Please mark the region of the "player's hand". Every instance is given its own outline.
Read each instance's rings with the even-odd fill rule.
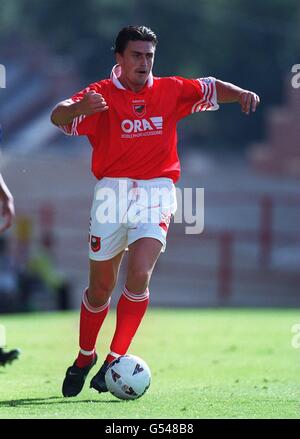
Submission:
[[[240,93],[238,101],[240,103],[242,111],[248,115],[250,114],[250,111],[255,112],[257,107],[260,103],[260,99],[258,95],[253,92],[246,90],[244,90]]]
[[[101,94],[97,93],[93,90],[91,90],[86,93],[81,101],[77,103],[78,110],[80,114],[89,115],[99,112],[105,111],[109,108],[104,98]]]
[[[15,214],[14,201],[12,197],[9,197],[2,202],[2,217],[4,218],[4,222],[0,226],[0,233],[1,233],[8,229],[12,224]]]

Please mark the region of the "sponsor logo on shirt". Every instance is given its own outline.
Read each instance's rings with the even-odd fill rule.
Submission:
[[[121,136],[123,138],[127,138],[140,137],[152,135],[161,135],[163,131],[163,116],[158,116],[156,117],[151,117],[147,119],[146,118],[133,120],[127,119],[123,120],[121,124],[121,129],[123,133]]]

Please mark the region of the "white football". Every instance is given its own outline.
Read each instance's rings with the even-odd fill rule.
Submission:
[[[115,396],[120,399],[128,400],[129,399],[136,399],[142,396],[150,386],[151,378],[151,374],[150,369],[144,360],[137,356],[133,355],[125,355],[119,357],[110,364],[105,375],[105,379],[108,390]]]

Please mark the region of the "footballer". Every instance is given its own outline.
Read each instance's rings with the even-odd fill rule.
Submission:
[[[260,100],[256,93],[212,77],[189,79],[180,76],[156,77],[152,72],[156,52],[157,38],[152,30],[144,26],[127,26],[117,34],[114,50],[116,61],[109,78],[95,82],[57,105],[51,113],[51,121],[66,134],[73,136],[86,135],[92,147],[92,171],[97,180],[91,210],[89,242],[89,283],[83,294],[81,306],[78,355],[73,364],[67,369],[62,388],[64,397],[71,397],[79,394],[91,369],[97,362],[96,341],[102,325],[109,310],[111,296],[117,281],[120,266],[125,250],[128,249],[128,266],[125,283],[117,305],[116,314],[116,327],[110,346],[110,350],[99,370],[91,380],[90,387],[99,392],[107,391],[104,376],[110,362],[126,353],[137,331],[149,304],[149,282],[160,253],[165,250],[169,223],[177,208],[175,184],[180,179],[180,164],[177,152],[177,139],[176,126],[178,121],[191,114],[219,109],[219,103],[238,103],[244,113],[255,112]],[[162,189],[168,194],[164,203],[157,203],[150,195]],[[133,210],[136,214],[142,211],[155,219],[150,221],[136,220]],[[105,211],[104,205],[115,214],[113,220],[102,221]],[[112,196],[106,205],[105,194]]]

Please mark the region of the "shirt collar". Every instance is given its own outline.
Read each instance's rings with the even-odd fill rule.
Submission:
[[[121,73],[121,66],[118,64],[116,64],[112,69],[110,77],[114,85],[119,89],[126,90],[126,89],[121,83],[118,78],[120,77]],[[147,82],[147,87],[152,87],[153,83],[153,75],[151,71],[150,73]]]

